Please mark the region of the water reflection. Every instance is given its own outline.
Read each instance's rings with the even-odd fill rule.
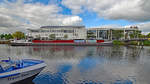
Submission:
[[[149,77],[150,79],[150,74],[149,76],[150,70],[149,66],[150,64],[150,48],[148,47],[147,47],[142,50],[138,48],[134,47],[121,47],[123,46],[117,47],[110,47],[106,46],[92,47],[93,46],[88,47],[84,46],[85,47],[79,46],[78,47],[72,46],[40,46],[20,47],[14,47],[1,45],[0,48],[0,54],[3,56],[11,56],[15,58],[31,58],[44,60],[46,62],[47,66],[33,81],[33,83],[38,84],[149,84],[150,82]]]

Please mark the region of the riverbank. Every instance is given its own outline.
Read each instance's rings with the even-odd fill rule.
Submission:
[[[113,45],[137,45],[135,46],[141,45],[146,46],[150,46],[150,41],[148,40],[142,41],[138,42],[140,41],[135,41],[125,42],[117,40],[114,40],[113,43]]]
[[[12,43],[8,40],[0,40],[0,44],[9,44]]]

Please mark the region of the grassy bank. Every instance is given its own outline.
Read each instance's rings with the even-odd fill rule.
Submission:
[[[113,43],[113,45],[125,45],[125,42],[120,41],[116,40],[114,40]]]
[[[144,46],[150,46],[150,41],[146,40],[148,41],[145,41],[143,42]]]
[[[146,40],[147,41],[139,42],[138,44],[138,41],[132,41],[128,44],[133,45],[139,45],[150,46],[150,41]]]
[[[114,40],[113,43],[115,45],[142,45],[143,44],[145,46],[150,46],[150,41],[146,40],[147,41],[139,42],[138,44],[138,41],[124,42],[116,40]]]

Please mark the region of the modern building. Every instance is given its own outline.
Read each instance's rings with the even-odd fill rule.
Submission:
[[[87,31],[87,39],[99,39],[110,40],[127,39],[134,38],[138,38],[138,34],[136,36],[135,33],[139,33],[141,32],[138,28],[137,26],[130,26],[132,27],[120,28],[88,28]],[[134,37],[133,35],[134,33]]]
[[[28,36],[30,37],[42,39],[52,39],[65,40],[82,39],[89,39],[106,40],[118,40],[123,39],[138,38],[138,34],[136,33],[140,33],[140,31],[137,26],[133,26],[124,28],[106,28],[102,27],[96,28],[87,28],[86,30],[85,26],[42,26],[41,28],[37,29],[28,29],[29,33],[28,31]]]
[[[39,29],[28,29],[29,33],[28,31],[28,36],[30,37],[44,39],[54,39],[65,40],[70,39],[68,40],[73,39],[86,39],[87,31],[85,28],[85,26],[43,26]]]

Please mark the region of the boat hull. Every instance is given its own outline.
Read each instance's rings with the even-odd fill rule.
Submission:
[[[3,84],[9,84],[16,83],[20,81],[22,81],[29,78],[34,77],[40,73],[45,67],[46,65],[43,63],[39,64],[38,64],[34,66],[27,67],[23,69],[15,70],[11,72],[5,73],[2,75],[0,75],[0,83]]]
[[[13,84],[35,84],[31,81],[40,73],[36,74],[31,77],[24,79],[23,80],[12,83]]]
[[[11,42],[10,45],[13,46],[111,46],[112,44],[112,42],[106,42],[103,40],[34,40],[31,42]]]
[[[114,44],[110,43],[12,43],[9,45],[14,46],[111,46]]]

